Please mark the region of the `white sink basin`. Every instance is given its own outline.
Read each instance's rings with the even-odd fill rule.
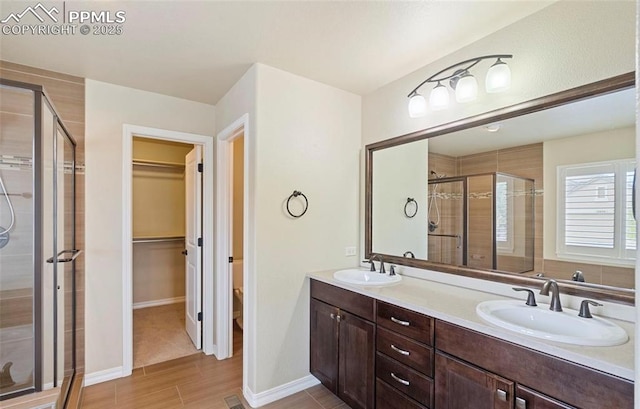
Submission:
[[[611,346],[623,344],[628,340],[628,336],[624,329],[612,322],[598,317],[588,318],[578,317],[578,311],[564,308],[562,312],[551,311],[548,304],[540,304],[536,307],[527,306],[522,300],[497,300],[483,302],[477,305],[476,310],[477,314],[485,320],[500,327],[533,337],[570,344],[588,346]]]
[[[397,274],[393,276],[386,274],[382,274],[364,269],[344,269],[346,270],[341,270],[334,273],[334,277],[336,280],[351,284],[367,286],[382,286],[399,282],[403,279],[401,276]]]

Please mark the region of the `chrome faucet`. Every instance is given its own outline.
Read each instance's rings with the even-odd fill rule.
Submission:
[[[545,281],[541,290],[540,289],[540,294],[543,295],[548,296],[551,289],[551,297],[550,310],[558,312],[561,312],[562,310],[561,302],[559,296],[559,289],[558,285],[556,281],[552,279]]]
[[[415,256],[413,252],[411,251],[406,251],[403,255],[403,257],[407,257],[409,256],[410,258],[414,258],[415,260]]]
[[[372,254],[369,260],[370,264],[371,262],[371,267],[370,271],[375,271],[375,266],[373,262],[375,257],[380,263],[380,269],[379,273],[384,274],[386,274],[384,263],[381,256],[378,254]]]

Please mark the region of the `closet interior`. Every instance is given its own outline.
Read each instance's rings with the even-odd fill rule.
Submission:
[[[134,136],[133,143],[132,202],[133,250],[133,368],[168,360],[198,352],[185,331],[185,257],[182,253],[185,249],[185,156],[193,149],[193,145]]]

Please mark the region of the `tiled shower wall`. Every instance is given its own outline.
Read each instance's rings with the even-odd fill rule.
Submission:
[[[76,178],[76,247],[84,250],[84,157],[85,79],[4,61],[0,61],[0,77],[11,80],[40,85],[44,87],[67,128],[77,143],[76,154],[76,160],[78,167]],[[76,370],[80,373],[84,372],[84,279],[85,275],[84,256],[80,255],[76,261]],[[31,304],[31,297],[13,297],[11,303]],[[70,294],[65,294],[65,299],[70,299]],[[69,276],[64,280],[70,280]],[[8,307],[3,304],[3,308]]]

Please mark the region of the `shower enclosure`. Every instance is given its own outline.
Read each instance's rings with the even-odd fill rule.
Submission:
[[[61,388],[57,407],[63,407],[75,370],[75,260],[80,252],[76,249],[75,194],[75,142],[65,127],[43,88],[35,85],[0,79],[0,369],[0,400],[57,387]]]
[[[439,177],[429,180],[428,215],[428,259],[435,262],[518,273],[533,270],[534,238],[534,184],[533,180],[503,173],[490,173],[452,177]]]

